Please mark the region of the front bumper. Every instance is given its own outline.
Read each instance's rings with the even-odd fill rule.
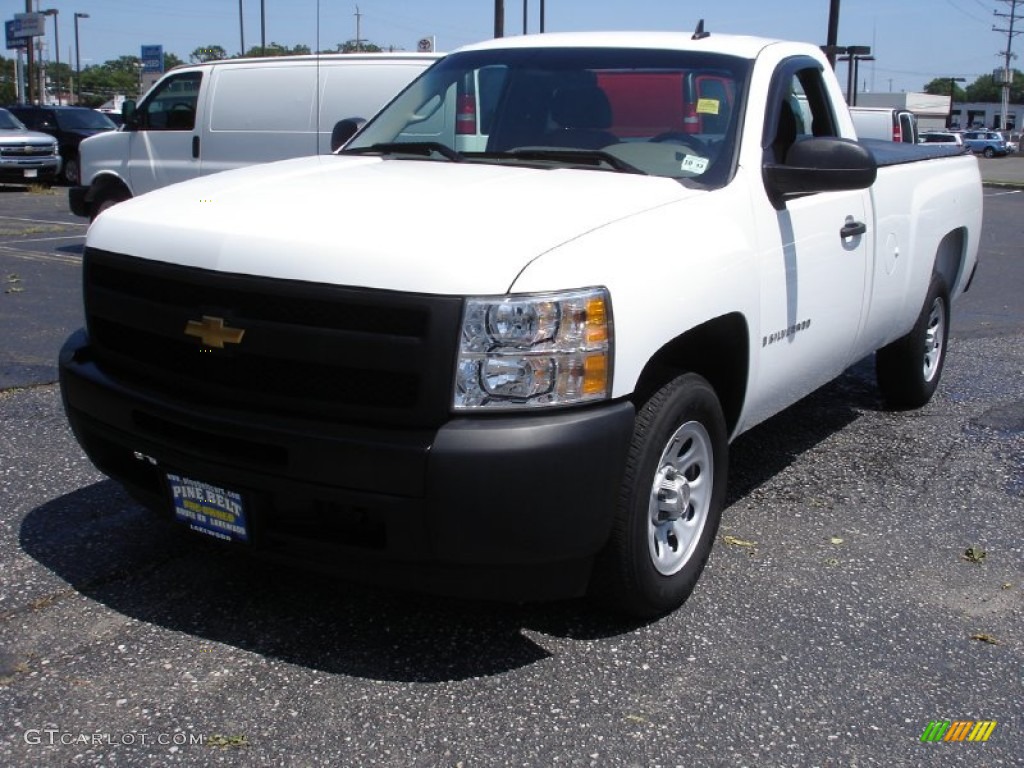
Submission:
[[[29,184],[41,181],[49,182],[57,179],[61,166],[60,157],[55,158],[16,160],[5,158],[0,158],[0,181],[10,183],[20,183]]]
[[[251,531],[249,545],[258,555],[315,566],[351,578],[452,594],[519,599],[572,597],[584,593],[593,556],[604,546],[611,528],[619,482],[634,422],[634,407],[626,401],[571,411],[495,417],[454,418],[437,430],[388,429],[195,407],[124,387],[92,363],[87,334],[81,330],[68,339],[60,354],[60,378],[65,410],[79,443],[99,469],[121,483],[147,507],[173,518],[165,473],[172,472],[239,492],[245,501]]]

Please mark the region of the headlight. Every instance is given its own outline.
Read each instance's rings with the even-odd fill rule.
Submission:
[[[465,302],[453,401],[454,409],[488,408],[505,409],[568,405],[604,399],[610,396],[612,339],[610,298],[604,288],[596,288],[560,293],[496,297],[471,297]]]

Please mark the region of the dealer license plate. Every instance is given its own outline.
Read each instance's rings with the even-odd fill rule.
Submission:
[[[194,531],[227,541],[248,541],[248,532],[243,500],[240,493],[174,474],[168,472],[167,476],[176,519],[186,524]]]

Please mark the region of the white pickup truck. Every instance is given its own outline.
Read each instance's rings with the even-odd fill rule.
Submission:
[[[528,36],[484,42],[450,54],[422,75],[333,155],[284,161],[173,185],[108,209],[90,226],[84,257],[85,328],[69,338],[60,355],[61,385],[67,416],[88,457],[147,506],[199,532],[277,559],[303,563],[356,578],[446,592],[520,599],[592,594],[618,610],[649,617],[673,610],[689,596],[708,558],[725,503],[729,441],[875,353],[881,396],[895,408],[922,407],[937,388],[945,357],[951,302],[967,289],[975,268],[983,212],[977,160],[939,148],[859,144],[828,62],[814,45],[710,34],[590,33]]]

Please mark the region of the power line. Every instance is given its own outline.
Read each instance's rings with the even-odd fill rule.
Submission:
[[[1010,87],[1012,83],[1011,61],[1014,56],[1012,52],[1012,46],[1013,38],[1022,31],[1014,29],[1017,18],[1017,6],[1023,0],[998,0],[1010,5],[1010,13],[993,12],[995,16],[1009,20],[1008,28],[1004,29],[993,25],[993,31],[1007,33],[1007,39],[1006,50],[998,53],[1004,57],[1000,122],[1000,128],[1004,131],[1007,127],[1007,113],[1009,109],[1009,101]]]

